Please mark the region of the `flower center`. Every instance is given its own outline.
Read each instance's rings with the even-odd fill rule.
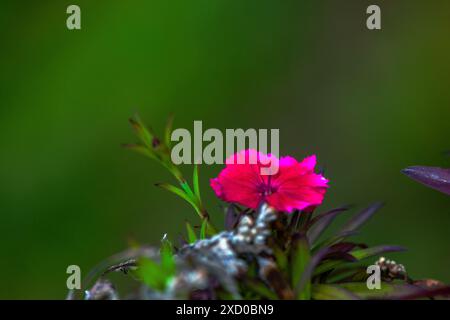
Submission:
[[[277,188],[276,187],[269,184],[260,184],[258,187],[258,191],[261,196],[264,197],[268,196],[276,192],[277,190]]]

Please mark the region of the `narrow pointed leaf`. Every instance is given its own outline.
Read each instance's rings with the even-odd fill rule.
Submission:
[[[348,231],[352,231],[356,230],[360,227],[372,216],[384,205],[380,202],[378,202],[371,205],[362,211],[351,218],[344,226],[341,230],[343,232]]]
[[[194,165],[193,178],[193,182],[194,194],[199,202],[201,201],[199,183],[199,172],[198,165],[196,164]]]
[[[303,271],[300,279],[295,285],[295,291],[296,295],[302,295],[308,294],[308,298],[310,298],[311,290],[311,282],[313,274],[315,269],[324,258],[328,254],[330,249],[327,247],[320,250],[308,261]],[[308,290],[307,294],[304,290]]]
[[[338,208],[339,209],[332,210],[321,216],[314,217],[310,224],[311,227],[308,232],[308,238],[310,243],[312,244],[316,242],[329,225],[333,222],[337,215],[345,211],[344,209]]]
[[[292,276],[291,276],[293,287],[297,287],[296,294],[297,299],[310,299],[310,278],[308,277],[304,278],[303,276],[304,272],[310,261],[310,251],[308,241],[304,234],[299,234],[292,240],[292,250],[293,254],[291,258],[292,272]],[[300,287],[298,285],[303,278],[305,283]]]
[[[400,283],[392,283],[382,282],[380,289],[372,290],[368,289],[366,282],[351,282],[349,283],[345,283],[339,284],[339,287],[344,288],[356,294],[364,299],[412,299],[427,297],[431,292],[422,289],[410,284]]]
[[[210,221],[209,218],[203,218],[203,222],[207,223],[206,224],[205,235],[210,237],[216,235],[218,231],[217,230],[214,226]]]
[[[189,244],[191,244],[197,241],[197,236],[193,228],[190,223],[186,221],[186,225],[188,240]]]
[[[225,229],[228,230],[232,230],[235,226],[237,223],[239,216],[239,212],[238,212],[236,207],[234,204],[230,204],[226,209],[225,218]]]
[[[359,260],[365,259],[369,257],[375,256],[383,253],[404,251],[407,249],[405,248],[400,246],[384,245],[380,245],[382,246],[377,246],[369,248],[363,249],[354,250],[350,252],[352,256]]]
[[[208,220],[206,219],[205,218],[202,222],[200,233],[200,239],[205,239],[207,235]]]
[[[342,267],[332,272],[331,274],[327,275],[326,280],[327,283],[334,283],[343,282],[343,281],[348,279],[352,279],[355,275],[362,274],[366,277],[367,277],[366,268],[367,270],[367,265],[364,263],[360,263],[359,265],[355,263],[351,264],[349,262],[350,267],[348,268]]]
[[[345,232],[340,232],[337,234],[323,241],[318,244],[314,245],[313,250],[314,251],[315,251],[319,248],[325,247],[332,246],[349,237],[358,234],[358,232],[356,231],[343,231]]]
[[[134,130],[136,134],[139,138],[148,148],[152,148],[153,137],[154,137],[152,133],[146,128],[140,120],[138,116],[133,117],[135,118],[130,118],[129,121]]]
[[[159,160],[152,151],[145,146],[144,145],[136,144],[124,144],[123,147],[132,151],[136,152],[140,154],[148,157],[154,160]]]
[[[167,122],[165,129],[164,137],[166,146],[170,148],[171,144],[171,135],[172,133],[174,116],[172,115],[170,115]]]
[[[168,274],[173,274],[175,271],[175,262],[174,258],[173,247],[172,245],[165,236],[162,240],[161,249],[160,251],[161,263],[162,268],[167,271]]]
[[[151,288],[155,289],[160,290],[164,289],[168,275],[167,275],[165,270],[153,260],[146,258],[142,258],[139,264],[139,268],[136,270],[136,274],[140,277],[145,284]]]
[[[314,270],[313,275],[314,276],[316,276],[334,269],[340,266],[344,266],[346,262],[345,261],[335,260],[328,260],[321,264]]]
[[[331,252],[325,257],[326,259],[335,260],[341,260],[351,262],[357,261],[357,260],[354,256],[349,253],[343,252],[338,252],[334,251],[336,252]]]
[[[342,213],[348,210],[349,208],[349,206],[344,206],[342,207],[336,208],[320,214],[311,219],[310,224],[309,222],[310,227],[322,219],[330,215],[334,215],[340,213]]]
[[[319,284],[314,284],[312,288],[312,298],[316,300],[359,300],[360,298],[356,295],[347,289],[337,286],[333,285]]]
[[[343,252],[348,252],[356,248],[360,248],[363,249],[367,248],[367,246],[363,244],[356,243],[350,242],[341,242],[332,246],[331,249],[334,252],[338,251]]]
[[[283,271],[286,270],[286,269],[288,265],[288,259],[286,254],[282,249],[277,246],[276,246],[272,249],[277,263],[278,269]]]
[[[403,173],[412,179],[421,183],[429,187],[439,191],[448,195],[450,195],[450,169],[441,168],[437,167],[417,166],[412,166],[402,170],[402,174]]]
[[[254,292],[263,298],[265,298],[271,300],[278,300],[278,296],[263,283],[261,282],[251,281],[247,281],[246,283],[246,287],[247,287]]]
[[[196,211],[200,214],[200,211],[196,203],[181,189],[177,187],[167,183],[158,183],[160,184],[156,184],[156,186],[160,187],[173,193],[177,195],[192,205]]]
[[[187,181],[183,180],[180,184],[182,188],[185,192],[186,194],[192,201],[193,202],[197,204],[197,200],[196,197],[193,192]]]

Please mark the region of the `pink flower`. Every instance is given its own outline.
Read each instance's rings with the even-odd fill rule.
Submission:
[[[309,156],[300,162],[289,156],[278,158],[270,154],[266,155],[255,150],[244,150],[232,156],[226,160],[226,166],[220,173],[217,178],[211,179],[210,183],[217,196],[224,201],[239,204],[255,210],[262,201],[266,202],[278,211],[289,212],[296,210],[310,209],[321,204],[329,182],[322,175],[314,173],[316,162],[315,155]],[[278,172],[274,175],[261,175],[261,167],[267,167],[270,161],[278,161]],[[258,161],[249,162],[252,158]]]

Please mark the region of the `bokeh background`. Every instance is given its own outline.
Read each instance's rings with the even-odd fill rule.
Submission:
[[[173,195],[154,187],[155,182],[172,181],[172,177],[155,163],[121,148],[121,143],[136,141],[126,120],[136,112],[156,130],[162,130],[169,113],[175,114],[175,127],[193,128],[193,120],[202,120],[205,128],[280,128],[281,153],[301,158],[314,152],[332,184],[321,210],[349,203],[360,209],[377,200],[386,201],[386,207],[365,226],[359,238],[371,244],[402,244],[410,250],[394,256],[415,278],[430,277],[450,282],[450,197],[415,183],[401,174],[399,170],[410,165],[450,166],[450,159],[442,154],[450,148],[450,1],[275,1],[271,0],[239,1],[222,0],[172,1],[27,1],[7,0],[0,3],[0,245],[0,298],[63,299],[66,293],[66,269],[69,264],[78,264],[84,274],[101,260],[128,247],[130,242],[157,243],[164,233],[175,239],[184,229],[184,221],[198,222],[193,209]],[[219,172],[221,166],[202,166],[202,190],[207,206],[217,224],[223,219],[220,203],[209,188],[208,180]],[[377,3],[382,8],[382,31],[368,31],[365,26],[367,5]],[[67,5],[76,3],[82,8],[82,31],[68,31],[65,24]],[[193,167],[186,166],[182,169],[189,175]]]

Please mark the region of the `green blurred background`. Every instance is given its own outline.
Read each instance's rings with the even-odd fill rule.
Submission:
[[[430,277],[450,282],[450,197],[417,184],[399,173],[403,167],[418,164],[450,167],[450,159],[441,153],[450,148],[450,40],[450,1],[268,1],[199,0],[195,1],[8,1],[0,3],[0,115],[0,237],[2,249],[0,259],[0,298],[64,298],[66,293],[66,269],[69,264],[81,265],[83,274],[102,259],[128,247],[130,241],[157,243],[164,232],[174,239],[183,231],[183,220],[198,221],[193,209],[174,196],[153,186],[155,182],[172,181],[170,176],[155,163],[121,148],[121,143],[136,141],[126,120],[136,112],[157,130],[162,130],[169,113],[176,114],[175,127],[192,128],[194,120],[203,120],[204,128],[280,128],[281,153],[300,158],[315,152],[330,181],[331,187],[321,210],[348,203],[360,208],[376,200],[385,200],[386,206],[364,229],[359,238],[371,244],[402,244],[410,249],[405,253],[394,255],[415,278]],[[208,180],[219,172],[222,166],[204,167],[201,173],[205,202],[218,225],[223,218],[219,204],[209,187]],[[367,5],[378,3],[382,10],[382,31],[368,31],[365,26]],[[65,27],[67,5],[76,3],[82,8],[82,30],[70,31]],[[187,166],[182,169],[189,175],[193,167]]]

